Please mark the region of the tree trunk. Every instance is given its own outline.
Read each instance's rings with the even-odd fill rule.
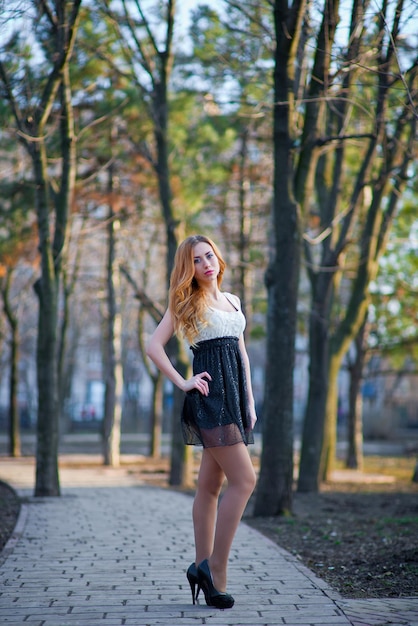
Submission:
[[[103,447],[104,465],[115,467],[120,466],[120,433],[121,425],[123,384],[121,339],[122,325],[119,297],[120,287],[118,277],[118,271],[115,266],[116,248],[115,223],[115,215],[110,201],[107,223],[108,240],[107,273],[106,277],[107,291],[107,318],[106,323],[107,329],[105,343],[105,391],[103,433]],[[113,165],[111,165],[108,173],[109,179],[108,190],[110,198],[113,190]]]
[[[367,311],[368,301],[366,292],[360,297],[361,290],[358,290],[355,299],[359,299],[355,306],[348,305],[345,319],[329,342],[329,348],[330,352],[328,372],[327,399],[325,410],[325,428],[321,458],[319,480],[328,480],[334,464],[336,456],[337,432],[338,390],[338,375],[344,356],[348,350],[350,345],[355,338],[364,319]],[[369,281],[364,284],[368,285]]]
[[[19,353],[19,343],[18,320],[17,316],[13,312],[10,300],[9,298],[12,274],[12,270],[7,268],[6,272],[5,283],[2,289],[3,304],[6,317],[9,323],[11,333],[10,342],[10,372],[9,395],[9,454],[13,457],[20,457],[21,453],[20,431],[18,397],[18,375]]]
[[[347,437],[348,445],[346,459],[346,468],[363,470],[363,435],[362,412],[362,398],[361,385],[366,351],[365,346],[367,321],[365,321],[362,326],[355,340],[355,345],[356,351],[354,360],[349,368],[350,375],[349,398],[349,408],[347,422]]]
[[[337,431],[338,395],[338,377],[343,358],[345,352],[341,351],[337,353],[332,352],[332,347],[328,362],[326,397],[326,402],[323,416],[325,416],[324,427],[323,445],[320,454],[320,465],[318,473],[318,481],[321,482],[329,479],[334,466],[336,455]]]
[[[66,410],[66,400],[70,398],[76,360],[76,354],[78,347],[78,339],[79,331],[73,327],[71,337],[71,343],[67,342],[67,333],[70,320],[70,298],[74,287],[66,285],[67,279],[64,271],[63,284],[61,322],[59,332],[58,365],[58,400],[60,415],[59,421],[60,437],[70,430],[71,417],[68,410]]]
[[[60,132],[62,167],[59,189],[55,197],[54,216],[55,216],[54,237],[51,245],[49,230],[50,226],[49,216],[50,202],[47,186],[49,182],[45,143],[40,142],[40,154],[37,145],[29,147],[34,163],[35,179],[37,186],[37,202],[38,224],[42,264],[42,274],[36,288],[40,303],[39,316],[37,358],[38,374],[38,428],[35,496],[60,496],[58,465],[59,421],[57,340],[59,281],[65,249],[69,208],[74,191],[75,177],[75,144],[70,85],[69,64],[76,36],[81,0],[76,0],[70,4],[65,2],[57,6],[57,16],[58,32],[56,57],[61,65],[54,68],[50,76],[50,84],[46,90],[41,122],[38,127],[38,136],[43,138],[47,119],[51,111],[54,100],[54,90],[61,86],[61,99]]]
[[[331,281],[322,274],[314,284],[315,293],[310,316],[309,337],[309,378],[308,397],[303,427],[302,443],[299,468],[298,487],[298,492],[316,492],[319,488],[319,472],[325,425],[325,408],[327,399],[328,379],[328,315]]]
[[[172,433],[171,456],[171,461],[169,483],[172,486],[193,487],[193,447],[184,445],[180,422],[181,413],[184,401],[184,393],[176,387],[174,387],[173,398]],[[169,344],[174,345],[174,352],[170,353],[177,369],[186,379],[190,373],[190,364],[184,352],[183,344],[173,337]],[[176,360],[177,353],[179,356]]]
[[[249,224],[248,226],[249,218],[248,213],[247,200],[249,185],[248,177],[246,173],[248,165],[248,137],[249,129],[247,127],[242,130],[241,137],[241,145],[239,167],[239,261],[237,287],[242,309],[246,317],[247,321],[245,332],[246,337],[250,334],[251,326],[252,313],[250,309],[250,300],[246,298],[248,295],[247,282],[249,259]]]
[[[10,366],[10,378],[9,401],[9,454],[13,457],[20,457],[21,453],[20,431],[18,399],[18,373],[19,351],[19,347],[18,328],[16,323],[12,328]]]
[[[59,419],[58,400],[57,357],[57,331],[58,279],[55,269],[50,236],[49,202],[47,186],[47,162],[44,143],[34,145],[33,154],[37,194],[36,198],[41,259],[41,275],[34,287],[39,300],[39,308],[37,350],[38,410],[35,496],[60,496],[58,468]]]
[[[163,377],[159,371],[153,379],[153,389],[151,413],[151,434],[150,449],[149,453],[152,458],[157,459],[161,458],[161,442],[162,428],[163,406]]]
[[[37,438],[35,496],[60,496],[60,490],[58,468],[59,418],[57,383],[57,367],[56,354],[57,294],[53,276],[49,276],[43,271],[42,277],[36,285],[36,289],[40,302],[40,312],[38,326],[37,357],[38,403]]]
[[[69,295],[66,288],[64,275],[62,299],[62,307],[61,322],[59,330],[58,353],[57,364],[58,403],[60,414],[59,422],[60,426],[60,433],[66,430],[66,426],[64,423],[64,398],[66,393],[66,389],[69,381],[64,375],[64,366],[66,350],[66,339],[69,317]]]
[[[167,85],[164,80],[157,92],[154,107],[158,114],[158,122],[155,131],[157,150],[157,169],[160,199],[165,223],[167,250],[167,288],[169,288],[170,275],[174,264],[174,259],[178,244],[176,233],[176,223],[172,210],[168,152],[168,114]],[[174,486],[181,485],[185,487],[190,485],[190,477],[192,470],[189,452],[184,444],[179,422],[184,399],[184,395],[178,388],[174,386],[173,395],[172,433],[171,462],[169,484]],[[175,336],[170,343],[170,357],[175,364],[179,372],[186,377],[190,366],[181,343]],[[166,70],[163,77],[167,78]]]
[[[417,461],[414,470],[414,472],[412,478],[412,482],[417,483],[418,483],[418,459]]]
[[[128,281],[134,288],[136,297],[140,303],[138,311],[138,323],[137,327],[138,335],[138,341],[144,365],[153,385],[153,396],[151,410],[151,430],[150,455],[154,458],[159,458],[161,455],[161,441],[163,410],[163,384],[164,380],[162,374],[158,369],[154,372],[149,368],[144,343],[143,317],[146,310],[152,318],[154,322],[158,325],[164,314],[164,309],[149,298],[143,288],[139,287],[125,266],[121,266],[121,271]],[[144,270],[143,284],[146,284],[146,279],[147,269]],[[146,267],[150,267],[147,262]]]
[[[105,343],[106,349],[105,368],[106,366],[103,430],[103,448],[104,466],[120,467],[120,451],[122,408],[123,382],[121,339],[122,323],[120,312],[117,308],[113,279],[109,279],[108,288],[112,281],[111,291],[108,295],[108,308],[107,335]],[[112,299],[113,304],[109,304]]]
[[[71,291],[65,281],[67,270],[65,266],[67,258],[67,250],[68,216],[74,192],[76,173],[76,143],[74,129],[74,120],[72,104],[71,82],[68,62],[63,68],[59,94],[62,110],[59,120],[62,162],[62,168],[60,186],[55,198],[56,227],[54,234],[53,246],[56,276],[61,280],[62,294],[61,324],[57,331],[57,398],[59,414],[58,421],[59,435],[63,425],[64,377],[63,367],[66,349],[66,336],[69,313],[69,302]]]
[[[274,162],[274,192],[272,221],[274,237],[272,256],[266,275],[266,283],[268,292],[267,331],[267,348],[265,378],[265,396],[263,410],[263,443],[260,472],[254,511],[255,516],[272,515],[289,512],[292,508],[293,466],[293,374],[295,355],[297,288],[299,272],[300,251],[298,209],[293,193],[291,116],[293,112],[293,96],[294,62],[305,5],[300,1],[290,19],[286,3],[278,1],[274,4],[274,17],[276,40],[274,76],[273,140]]]

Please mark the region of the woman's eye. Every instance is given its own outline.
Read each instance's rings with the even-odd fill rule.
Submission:
[[[197,264],[200,262],[200,259],[194,259],[194,263]]]

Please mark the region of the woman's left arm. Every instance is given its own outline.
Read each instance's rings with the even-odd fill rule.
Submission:
[[[252,387],[251,372],[250,363],[244,340],[244,336],[242,334],[239,339],[239,346],[240,350],[243,360],[245,368],[249,409],[251,421],[251,428],[253,429],[257,420],[255,409],[255,404],[253,392]]]

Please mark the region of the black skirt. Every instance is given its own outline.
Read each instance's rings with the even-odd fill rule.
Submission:
[[[212,379],[209,383],[209,395],[205,396],[195,389],[186,393],[181,420],[184,443],[188,445],[201,445],[206,448],[210,447],[227,446],[242,442],[247,445],[254,442],[248,406],[245,366],[239,349],[238,338],[234,337],[221,337],[200,342],[191,348],[194,354],[193,369],[194,374],[206,371],[211,375]]]

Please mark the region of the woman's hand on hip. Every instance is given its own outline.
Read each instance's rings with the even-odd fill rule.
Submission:
[[[197,389],[202,395],[209,396],[209,387],[208,380],[211,381],[212,379],[208,372],[203,372],[198,374],[197,374],[192,377],[186,381],[184,387],[184,391],[190,391],[193,389]]]

